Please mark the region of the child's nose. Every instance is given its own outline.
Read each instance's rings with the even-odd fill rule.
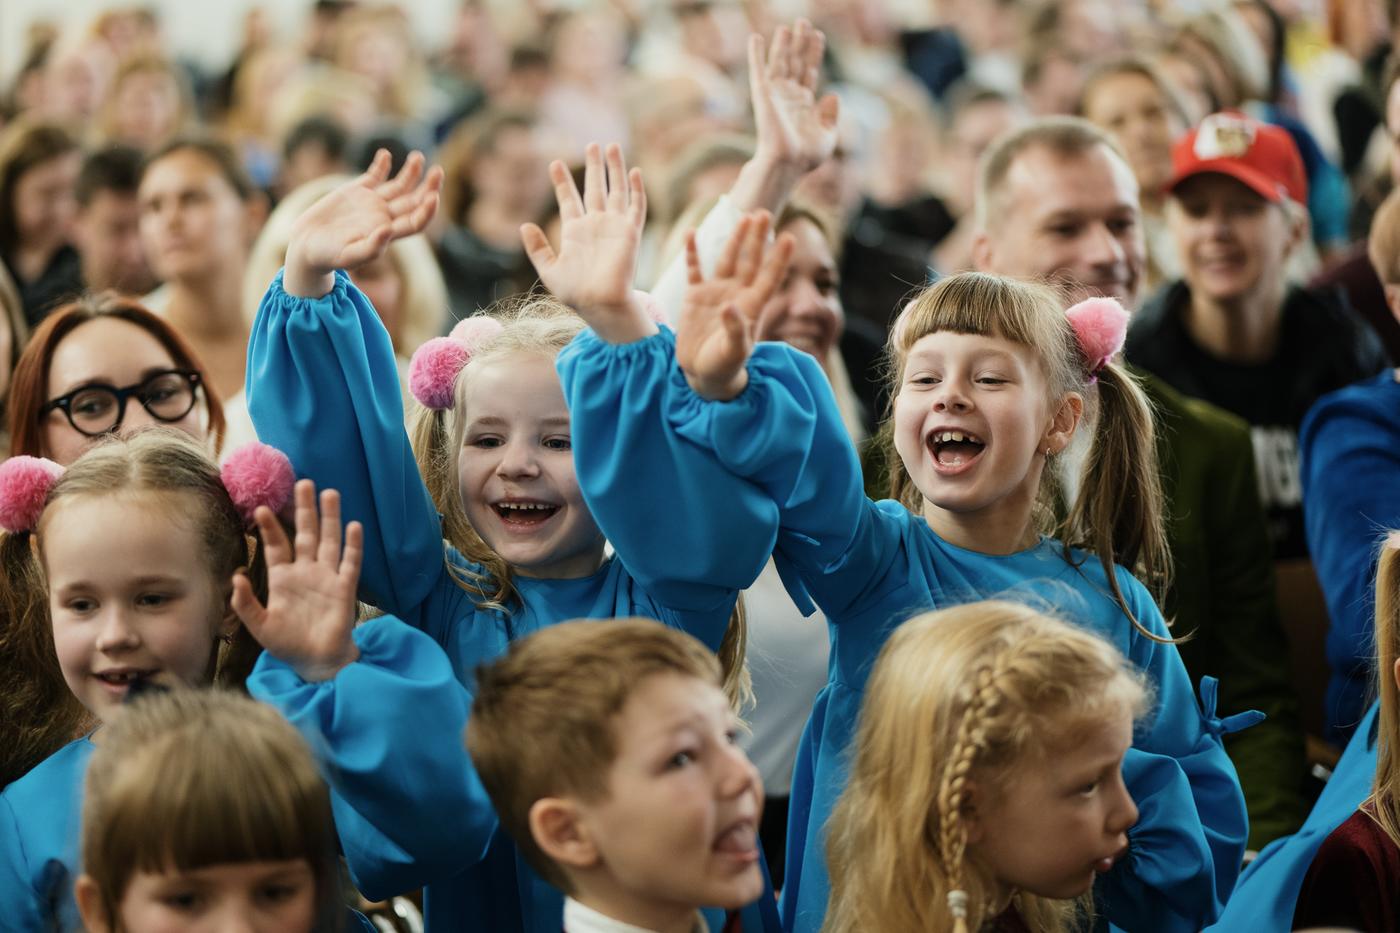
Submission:
[[[724,758],[724,770],[721,782],[721,795],[726,798],[733,798],[755,789],[758,796],[762,798],[762,780],[756,767],[739,745],[729,745]]]
[[[1117,782],[1115,799],[1109,822],[1109,830],[1115,834],[1124,833],[1138,822],[1139,811],[1131,796],[1120,778]]]
[[[124,610],[119,607],[110,607],[103,613],[96,642],[97,648],[102,651],[113,651],[128,650],[138,645],[140,641],[138,632]]]
[[[531,445],[524,443],[510,443],[504,447],[497,469],[498,475],[510,477],[534,475],[538,473],[538,462],[533,452]]]
[[[933,404],[934,411],[964,412],[971,409],[970,396],[965,389],[958,381],[949,379],[941,383],[936,392]]]

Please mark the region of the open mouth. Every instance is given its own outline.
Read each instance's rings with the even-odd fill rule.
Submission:
[[[715,851],[736,858],[745,859],[757,857],[757,834],[754,822],[746,819],[733,824],[717,837],[713,847]]]
[[[111,669],[94,673],[94,677],[105,685],[114,690],[120,690],[129,688],[139,681],[143,681],[158,672],[155,670],[121,668],[123,669]]]
[[[987,443],[979,437],[967,432],[951,430],[934,431],[929,437],[927,443],[936,465],[944,471],[956,472],[968,466],[982,454]]]
[[[539,500],[523,499],[508,499],[493,503],[491,507],[505,525],[522,530],[532,529],[541,526],[561,510],[561,506]]]

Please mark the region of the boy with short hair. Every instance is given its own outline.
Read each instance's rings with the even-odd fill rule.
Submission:
[[[567,933],[688,933],[708,929],[699,911],[703,904],[727,909],[726,930],[763,929],[758,909],[738,913],[746,905],[773,911],[756,836],[764,796],[758,772],[734,741],[739,722],[722,690],[718,659],[693,637],[646,619],[560,623],[512,644],[506,656],[477,670],[478,687],[467,732],[467,746],[501,821],[530,865],[567,895],[563,922]]]

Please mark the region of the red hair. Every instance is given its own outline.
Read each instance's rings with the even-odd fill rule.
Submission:
[[[51,361],[58,346],[69,334],[84,323],[101,318],[114,318],[126,321],[146,331],[166,349],[177,368],[199,372],[209,433],[213,439],[215,455],[221,449],[226,424],[222,403],[212,389],[205,369],[193,350],[172,327],[133,298],[110,292],[84,295],[56,309],[38,326],[15,365],[6,407],[10,432],[10,456],[44,456],[40,411],[48,400],[48,384]]]

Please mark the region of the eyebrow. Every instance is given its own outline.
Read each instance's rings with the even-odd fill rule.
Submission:
[[[81,389],[98,385],[116,387],[115,381],[105,376],[96,376],[72,383],[54,397],[61,397]],[[139,385],[158,373],[165,373],[181,369],[180,365],[172,361],[169,365],[165,364],[149,367],[141,372],[135,385]]]
[[[468,423],[470,427],[481,426],[508,426],[507,419],[496,416],[483,416],[474,419]],[[539,423],[545,426],[556,426],[568,427],[570,423],[569,417],[549,417],[542,419]]]

